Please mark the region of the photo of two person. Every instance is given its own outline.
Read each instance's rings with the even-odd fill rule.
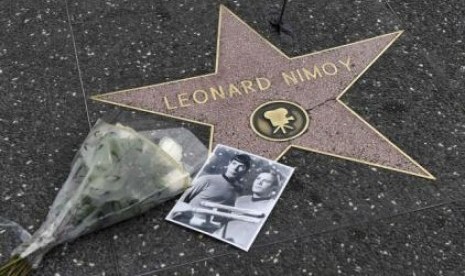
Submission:
[[[249,248],[272,209],[293,172],[293,168],[278,163],[273,161],[224,146],[218,146],[215,150],[213,155],[195,179],[191,188],[187,190],[170,213],[167,219],[190,228],[194,229],[237,246],[245,250]]]

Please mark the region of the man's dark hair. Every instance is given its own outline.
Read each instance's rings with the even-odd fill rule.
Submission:
[[[249,156],[245,154],[237,154],[239,155],[235,155],[230,161],[230,162],[234,161],[234,160],[239,162],[245,165],[248,171],[248,168],[249,170],[251,164],[251,160],[250,156]]]

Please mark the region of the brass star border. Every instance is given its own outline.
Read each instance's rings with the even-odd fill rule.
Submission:
[[[418,168],[420,169],[422,173],[418,173],[375,163],[364,160],[325,151],[309,147],[291,144],[285,148],[285,150],[275,159],[277,160],[287,153],[290,149],[294,148],[347,160],[367,165],[433,180],[437,179],[412,158],[367,122],[340,99],[353,85],[377,60],[398,38],[402,35],[403,31],[399,31],[342,45],[303,55],[294,57],[289,57],[274,45],[266,39],[230,10],[223,5],[220,5],[217,36],[217,40],[215,64],[215,72],[187,78],[170,81],[146,86],[130,89],[128,89],[92,96],[93,100],[118,106],[140,111],[156,114],[162,116],[207,126],[210,128],[209,147],[210,152],[212,151],[215,129],[215,125],[195,120],[137,107],[122,103],[115,102],[104,99],[104,97],[121,93],[129,92],[146,88],[151,88],[163,85],[171,84],[211,76],[217,75],[220,62],[220,40],[223,12],[229,12],[237,20],[243,24],[258,37],[288,61],[320,54],[340,48],[365,42],[382,37],[395,34],[395,38],[391,40],[367,66],[359,72],[335,99],[337,103],[341,105],[365,125],[372,131],[386,142]]]

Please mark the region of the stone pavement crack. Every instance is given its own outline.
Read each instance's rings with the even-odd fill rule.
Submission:
[[[81,91],[83,95],[83,97],[89,128],[91,130],[92,126],[90,119],[88,106],[87,102],[87,98],[82,77],[82,73],[80,67],[77,48],[76,46],[76,42],[72,26],[70,13],[69,12],[68,4],[68,0],[65,0],[65,4],[67,19],[71,36],[76,64],[76,66],[78,73],[80,84]]]
[[[326,104],[326,103],[336,101],[336,100],[335,96],[334,98],[331,98],[324,101],[323,102],[311,107],[305,110],[308,112],[313,111],[313,110]]]

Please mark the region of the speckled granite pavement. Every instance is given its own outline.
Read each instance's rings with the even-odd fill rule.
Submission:
[[[407,31],[344,96],[343,101],[437,177],[435,181],[368,166],[327,156],[293,150],[281,158],[284,163],[297,167],[296,173],[251,250],[247,253],[164,221],[164,216],[173,205],[172,201],[147,214],[57,248],[48,255],[37,275],[55,276],[96,275],[352,275],[465,275],[465,179],[465,153],[465,57],[463,12],[465,5],[462,0],[432,1],[369,0],[365,1],[290,1],[284,15],[284,23],[293,31],[292,36],[277,32],[269,23],[281,2],[276,0],[236,1],[154,1],[0,0],[0,215],[15,220],[31,232],[38,228],[67,174],[72,157],[92,124],[100,117],[131,116],[149,118],[158,126],[185,125],[207,143],[208,128],[146,114],[140,114],[88,100],[91,95],[213,72],[219,3],[223,3],[288,55],[299,55],[402,29]]]

